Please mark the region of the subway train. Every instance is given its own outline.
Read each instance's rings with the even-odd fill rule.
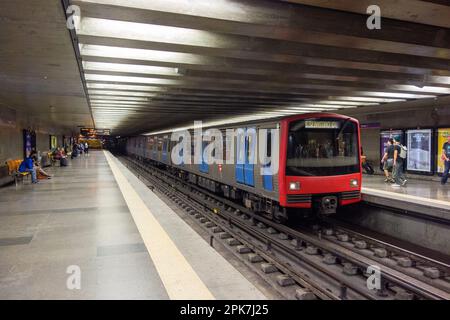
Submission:
[[[220,126],[216,128],[215,135],[203,130],[195,131],[206,136],[196,135],[193,129],[185,131],[192,137],[173,137],[174,132],[136,136],[128,138],[126,148],[127,154],[163,168],[185,180],[224,197],[241,203],[246,207],[275,221],[284,222],[292,215],[306,216],[319,214],[326,215],[335,213],[337,208],[359,202],[361,198],[361,185],[362,173],[361,168],[360,127],[357,120],[343,115],[327,113],[310,113]],[[221,139],[223,151],[220,144],[213,145]],[[208,145],[212,146],[207,152]]]

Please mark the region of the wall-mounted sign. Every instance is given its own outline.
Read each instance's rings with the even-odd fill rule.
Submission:
[[[424,172],[428,173],[432,172],[432,129],[421,129],[419,130],[407,130],[408,151],[407,162],[407,170]]]
[[[111,132],[111,130],[109,129],[103,129],[85,128],[81,128],[80,130],[80,134],[84,136],[98,136],[96,135],[103,136],[109,136]]]
[[[97,135],[105,136],[109,136],[111,134],[111,130],[109,129],[97,129],[95,130]]]
[[[93,128],[81,128],[80,130],[80,134],[84,136],[91,136],[95,135],[95,129]]]
[[[381,128],[381,125],[378,121],[377,123],[364,123],[360,124],[361,129],[377,129]]]
[[[436,153],[437,167],[437,172],[442,173],[444,170],[444,162],[441,158],[442,154],[442,150],[444,143],[448,141],[448,136],[450,136],[450,128],[439,128],[437,131],[437,143],[438,141]]]

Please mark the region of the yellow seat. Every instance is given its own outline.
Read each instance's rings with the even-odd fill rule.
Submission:
[[[15,161],[13,160],[7,160],[6,163],[8,167],[8,171],[9,175],[11,175],[16,171],[15,166]]]
[[[29,177],[31,176],[30,172],[19,172],[19,167],[23,160],[19,159],[15,159],[17,160],[7,160],[6,163],[8,167],[8,171],[9,175],[14,177],[15,182],[17,187],[17,184],[19,180],[20,180],[24,181],[24,177]]]
[[[24,176],[29,175],[29,172],[19,172],[19,167],[23,160],[19,159],[15,159],[17,160],[9,160],[6,162],[8,167],[9,174],[12,175],[16,174],[19,175]]]

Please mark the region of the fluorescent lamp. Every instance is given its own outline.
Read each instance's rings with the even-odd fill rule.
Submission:
[[[155,61],[166,62],[181,63],[202,64],[202,56],[198,55],[174,52],[143,49],[128,48],[109,46],[95,45],[85,44],[79,44],[81,56],[105,57],[110,58],[126,59],[148,61]]]
[[[350,101],[375,102],[382,103],[395,102],[399,102],[406,101],[403,99],[381,98],[371,97],[364,97],[354,96],[356,97],[350,96],[330,96],[329,99],[338,100]]]
[[[85,79],[89,81],[101,81],[114,82],[137,83],[153,84],[174,85],[181,84],[181,82],[177,80],[162,79],[154,78],[135,77],[127,76],[100,75],[98,74],[85,74]]]
[[[93,95],[89,94],[91,101],[94,100],[98,100],[117,101],[141,101],[148,102],[149,100],[148,98],[144,97],[139,97],[119,96],[111,96]]]
[[[96,89],[117,90],[129,90],[145,92],[162,92],[166,91],[166,88],[159,87],[153,86],[130,85],[121,84],[111,84],[97,83],[87,82],[86,86],[90,89]],[[111,92],[116,92],[114,91],[108,91]]]
[[[176,68],[171,68],[154,66],[142,65],[124,64],[108,63],[96,62],[84,61],[83,66],[84,70],[95,71],[107,71],[128,73],[151,74],[160,75],[164,75],[179,76],[175,69]]]

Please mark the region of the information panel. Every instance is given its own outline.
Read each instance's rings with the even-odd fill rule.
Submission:
[[[103,136],[109,136],[111,132],[111,130],[109,129],[103,129],[85,128],[81,128],[80,130],[80,134],[83,136],[87,137],[88,136],[98,136],[96,135]]]
[[[430,173],[432,172],[432,129],[421,129],[419,130],[407,130],[408,151],[407,160],[407,170],[423,172]]]
[[[442,173],[444,170],[444,162],[441,158],[442,154],[442,149],[445,142],[447,142],[448,136],[450,136],[450,128],[439,128],[437,131],[437,143],[438,141],[436,153],[437,171],[437,172]]]

